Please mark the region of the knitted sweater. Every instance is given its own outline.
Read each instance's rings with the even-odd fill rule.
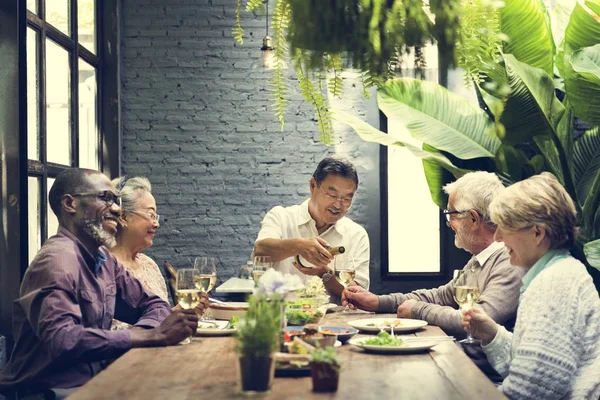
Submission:
[[[600,395],[600,299],[591,278],[582,264],[574,258],[570,257],[556,262],[536,276],[522,297],[518,311],[514,334],[501,327],[493,341],[483,348],[491,364],[505,378],[501,387],[504,394],[513,399],[598,399]]]

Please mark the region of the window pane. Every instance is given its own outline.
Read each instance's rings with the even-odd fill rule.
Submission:
[[[32,12],[36,14],[38,13],[37,2],[37,0],[27,0],[27,9]]]
[[[78,87],[79,91],[79,166],[85,168],[99,170],[99,163],[98,154],[99,153],[98,144],[99,140],[98,133],[96,111],[97,95],[96,90],[96,71],[90,64],[80,59],[79,62],[79,83]]]
[[[47,205],[47,209],[48,231],[47,229],[48,238],[51,237],[57,233],[59,224],[57,218],[51,208],[48,202]],[[55,180],[54,178],[47,178],[47,192],[49,192]]]
[[[27,110],[28,156],[29,159],[39,160],[39,141],[38,116],[39,112],[38,89],[38,54],[37,47],[38,33],[34,30],[28,27],[26,40],[27,42]]]
[[[47,161],[70,166],[71,160],[70,105],[69,84],[70,80],[69,59],[69,55],[67,51],[50,40],[46,40],[46,119]]]
[[[96,53],[95,14],[95,0],[79,0],[77,5],[78,9],[78,42],[95,54]]]
[[[41,201],[40,192],[40,179],[35,177],[28,177],[28,244],[29,262],[30,264],[41,246],[41,228],[42,224],[40,210]]]
[[[70,34],[69,23],[69,10],[70,6],[69,4],[69,0],[46,0],[45,3],[46,8],[45,13],[46,13],[45,18],[47,22],[51,24],[56,28],[64,33],[68,35]]]

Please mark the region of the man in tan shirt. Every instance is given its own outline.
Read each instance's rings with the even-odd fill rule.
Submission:
[[[460,276],[437,288],[417,290],[406,294],[400,293],[378,296],[359,287],[349,287],[342,293],[342,304],[350,307],[379,312],[396,312],[398,317],[421,319],[440,327],[448,334],[460,337],[465,337],[461,322],[461,313],[453,297],[454,287],[460,285],[477,286],[481,293],[478,303],[497,323],[510,327],[514,326],[522,277],[525,271],[510,264],[508,251],[503,244],[494,241],[495,225],[491,222],[488,211],[489,203],[505,188],[494,173],[480,172],[471,172],[443,188],[449,196],[448,209],[444,211],[448,225],[455,233],[455,245],[473,254]]]

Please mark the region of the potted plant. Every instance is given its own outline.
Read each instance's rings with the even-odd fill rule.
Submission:
[[[311,374],[313,385],[313,391],[320,392],[333,392],[337,391],[341,364],[337,357],[336,350],[331,346],[323,348],[318,348],[312,352],[310,361],[311,365]]]
[[[254,293],[249,300],[249,306],[246,316],[240,321],[236,335],[237,343],[236,349],[239,355],[242,388],[242,392],[250,394],[269,391],[274,375],[274,358],[272,354],[278,348],[281,329],[285,295],[291,291],[303,287],[299,277],[288,274],[284,275],[270,268],[262,277]]]

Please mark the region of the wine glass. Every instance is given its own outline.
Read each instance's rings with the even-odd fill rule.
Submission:
[[[254,264],[252,273],[252,277],[255,282],[256,283],[269,268],[273,268],[273,263],[270,256],[254,256]]]
[[[454,298],[456,302],[459,306],[462,311],[467,311],[473,307],[479,299],[480,293],[479,288],[475,286],[455,286],[454,291]],[[480,341],[472,337],[471,333],[467,333],[467,338],[458,342],[469,344],[475,344],[480,343]]]
[[[355,264],[354,260],[351,254],[340,254],[334,258],[334,268],[333,272],[336,279],[344,288],[348,287],[354,281],[356,273]],[[347,304],[343,311],[343,312],[347,312],[350,310]]]
[[[180,269],[177,271],[176,282],[176,296],[178,304],[185,309],[193,309],[198,306],[201,300],[201,290],[198,289],[195,284],[195,280],[197,273],[195,269]],[[189,337],[180,342],[183,344],[188,344],[192,342]]]
[[[207,293],[211,291],[215,285],[217,277],[216,272],[216,260],[212,257],[196,257],[194,264],[194,268],[197,272],[194,278],[194,283],[196,288],[202,292]],[[206,318],[203,313],[200,319],[205,320]]]

